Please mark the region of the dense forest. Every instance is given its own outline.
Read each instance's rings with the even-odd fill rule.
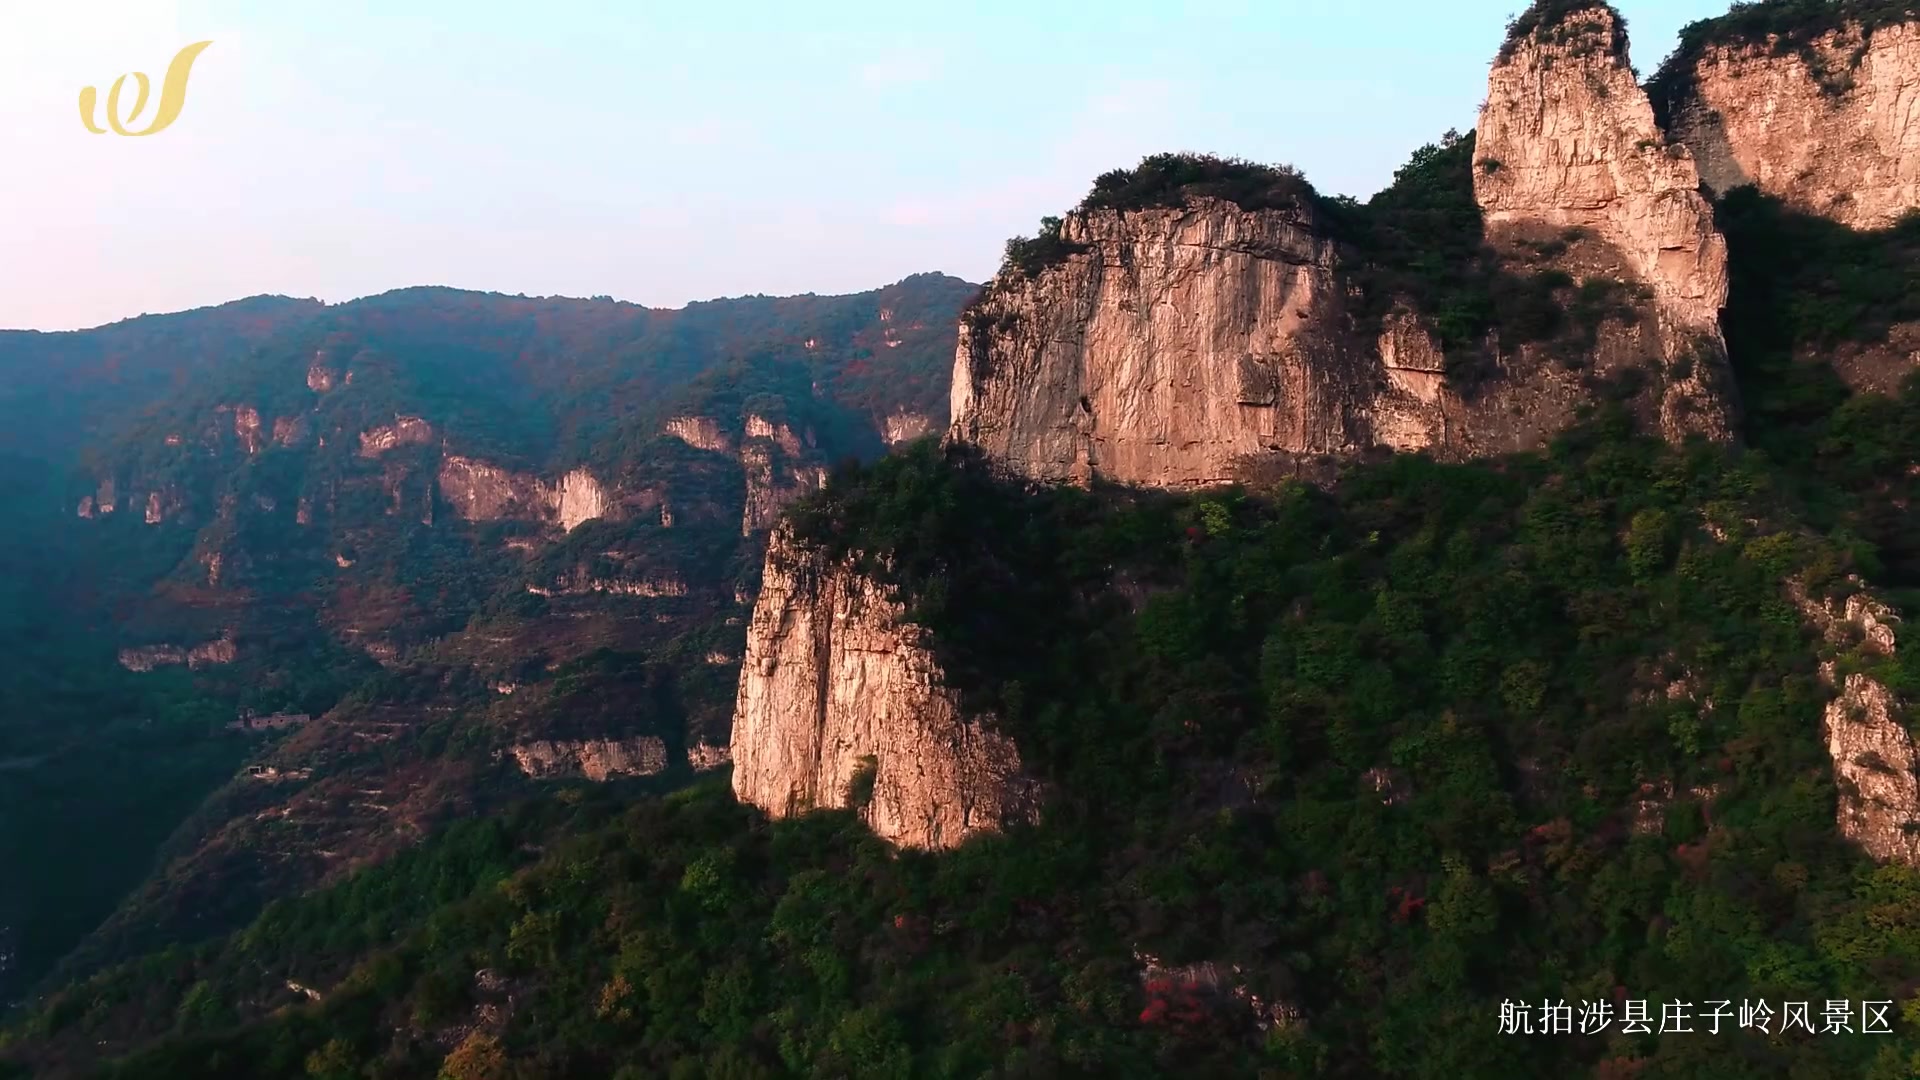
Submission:
[[[464,830],[350,884],[271,908],[240,935],[100,975],[58,996],[18,1030],[39,1045],[110,1036],[129,1003],[174,1020],[176,1034],[118,1066],[120,1076],[736,1076],[1157,1075],[1176,1067],[1220,1075],[1522,1075],[1602,1061],[1640,1076],[1906,1076],[1912,1037],[1509,1037],[1497,1033],[1500,1002],[1630,993],[1658,1001],[1898,999],[1920,972],[1920,943],[1896,928],[1920,908],[1920,874],[1871,865],[1834,835],[1832,777],[1817,730],[1819,645],[1781,593],[1785,579],[1841,590],[1868,551],[1804,527],[1780,475],[1757,455],[1645,441],[1611,408],[1544,454],[1463,467],[1406,458],[1354,469],[1332,490],[1219,491],[1196,497],[1027,487],[998,477],[974,455],[924,444],[869,468],[846,469],[794,522],[810,541],[861,553],[909,599],[969,703],[995,711],[1053,790],[1042,824],[941,856],[890,853],[844,812],[769,824],[712,784],[623,810],[587,798]],[[1225,994],[1141,986],[1135,953],[1218,966],[1273,1012]],[[232,1030],[233,1011],[291,981],[329,987],[326,999]],[[1901,659],[1883,677],[1913,686]],[[1912,437],[1895,421],[1878,438]]]
[[[847,465],[789,516],[801,541],[852,555],[901,594],[969,707],[996,717],[1050,793],[1041,822],[940,855],[890,851],[844,810],[771,823],[709,779],[664,799],[575,787],[463,825],[377,869],[267,908],[242,931],[104,970],[29,1011],[10,1031],[20,1069],[55,1064],[84,1045],[146,1045],[102,1074],[322,1077],[1157,1075],[1532,1075],[1569,1067],[1614,1076],[1907,1077],[1920,1047],[1903,1022],[1886,1038],[1785,1033],[1501,1035],[1501,1004],[1558,1000],[1743,1001],[1906,1001],[1920,974],[1920,873],[1872,864],[1835,834],[1833,774],[1819,732],[1823,658],[1904,689],[1920,685],[1909,660],[1821,642],[1786,596],[1786,583],[1845,596],[1861,575],[1903,597],[1915,584],[1904,492],[1920,450],[1920,386],[1893,397],[1851,394],[1796,350],[1869,336],[1899,309],[1882,276],[1823,272],[1779,252],[1820,226],[1747,191],[1718,208],[1740,271],[1726,325],[1750,413],[1746,447],[1667,446],[1638,435],[1614,402],[1544,452],[1461,466],[1408,457],[1349,467],[1334,485],[1172,493],[1041,487],[1006,478],[969,450],[924,442],[870,466]],[[1905,260],[1906,230],[1845,238],[1846,264]]]
[[[0,332],[0,492],[13,517],[0,546],[0,680],[12,705],[0,715],[0,1003],[14,1002],[56,968],[60,980],[111,957],[243,926],[269,897],[314,883],[313,851],[383,851],[415,826],[352,821],[350,793],[406,781],[448,800],[418,828],[519,796],[487,755],[505,742],[580,733],[584,698],[535,690],[509,710],[490,685],[556,678],[554,668],[604,649],[677,670],[668,692],[645,680],[597,692],[598,736],[661,735],[681,763],[689,738],[724,736],[732,673],[700,658],[740,651],[734,595],[758,579],[761,539],[741,534],[746,480],[741,461],[660,434],[669,416],[708,416],[738,444],[749,413],[806,433],[818,462],[879,455],[884,418],[899,411],[943,419],[955,313],[974,287],[944,274],[924,274],[856,296],[743,297],[664,311],[615,302],[410,288],[338,306],[269,296],[73,333]],[[544,480],[584,466],[611,491],[643,491],[671,509],[618,512],[554,538],[536,521],[463,522],[433,483],[440,456],[452,452]],[[247,765],[296,766],[312,777],[270,792],[304,807],[319,834],[287,836],[245,822],[280,807],[238,773]],[[576,577],[681,581],[691,595],[641,601],[529,593]],[[229,730],[244,715],[321,716],[341,708],[330,728],[363,733],[340,745]],[[126,670],[117,651],[228,640],[231,661]],[[426,418],[434,440],[368,457],[356,436],[406,415]],[[392,653],[387,667],[355,641],[375,634]],[[146,492],[164,496],[164,520],[146,520]],[[243,408],[260,418],[250,440],[237,419]],[[369,753],[367,734],[402,730]]]

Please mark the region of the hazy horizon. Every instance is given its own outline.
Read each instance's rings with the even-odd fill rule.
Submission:
[[[744,295],[849,294],[929,271],[982,282],[996,269],[1004,241],[1078,201],[1099,173],[1172,149],[1295,164],[1324,193],[1372,195],[1421,143],[1474,126],[1489,64],[1518,0],[1471,0],[1444,10],[1407,3],[1361,6],[1309,0],[1266,5],[1237,0],[1085,14],[1004,2],[982,3],[961,16],[856,2],[811,12],[781,5],[564,4],[534,20],[507,4],[419,5],[408,15],[363,1],[320,10],[260,10],[234,0],[117,0],[56,5],[0,0],[0,132],[17,167],[0,172],[0,327],[64,331],[272,294],[339,303],[421,284],[527,296],[608,296],[657,309]],[[182,113],[172,127],[146,139],[88,133],[77,112],[78,90],[138,70],[158,81],[176,51],[204,39]],[[1685,22],[1725,11],[1726,0],[1625,0],[1639,70],[1652,71]]]
[[[604,294],[580,295],[557,293],[537,294],[426,283],[399,286],[337,300],[277,293],[258,293],[168,310],[136,312],[87,326],[51,329],[0,326],[0,333],[82,333],[144,318],[183,315],[259,300],[281,300],[299,303],[316,303],[324,307],[339,307],[400,292],[435,289],[537,300],[556,300],[631,304],[655,311],[678,311],[694,305],[758,299],[778,300],[801,297],[831,299],[877,291],[899,284],[908,278],[928,274],[950,277],[969,285],[978,286],[985,282],[937,270],[919,272],[864,288],[829,292],[806,290],[796,293],[744,293],[695,298],[673,305],[649,305]]]

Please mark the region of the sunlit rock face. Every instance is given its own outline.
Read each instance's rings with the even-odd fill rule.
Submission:
[[[884,441],[890,445],[896,445],[923,437],[933,430],[932,420],[923,413],[906,410],[900,410],[886,416],[881,426]]]
[[[258,410],[249,405],[240,405],[233,408],[233,428],[235,437],[243,451],[250,455],[258,452],[264,443],[261,418]]]
[[[1378,451],[1423,451],[1448,461],[1536,448],[1570,425],[1597,396],[1586,375],[1654,368],[1635,405],[1653,429],[1677,440],[1696,430],[1726,436],[1726,404],[1705,385],[1725,364],[1716,337],[1708,336],[1696,371],[1669,366],[1662,342],[1692,338],[1661,333],[1652,295],[1640,304],[1648,328],[1605,325],[1584,373],[1520,354],[1466,392],[1448,383],[1444,356],[1430,326],[1404,303],[1371,326],[1355,311],[1350,256],[1308,206],[1250,211],[1220,199],[1190,198],[1182,208],[1074,211],[1060,228],[1070,253],[1036,271],[1004,270],[961,319],[952,384],[950,440],[974,444],[1012,471],[1043,481],[1085,483],[1095,477],[1147,487],[1192,488],[1228,482],[1269,466],[1305,471],[1314,460],[1340,460]],[[1604,241],[1587,242],[1602,257],[1585,260],[1598,276],[1634,275]],[[1692,396],[1705,425],[1686,421],[1680,402]]]
[[[750,442],[741,448],[741,463],[745,471],[745,500],[742,524],[742,536],[772,528],[784,508],[798,498],[824,487],[828,474],[823,467],[796,463],[771,446]]]
[[[954,692],[945,687],[921,629],[905,621],[902,605],[852,565],[797,545],[782,531],[771,542],[761,592],[750,624],[731,738],[732,782],[736,796],[778,818],[811,809],[861,804],[859,812],[877,835],[904,847],[945,848],[1014,820],[1032,819],[1036,799],[1033,784],[1022,776],[1014,744],[962,710]],[[870,795],[859,794],[860,783],[870,784]]]
[[[430,444],[435,436],[432,426],[422,418],[409,416],[396,417],[392,424],[380,426],[361,433],[359,437],[359,454],[363,457],[376,457],[400,446]]]
[[[716,420],[706,417],[691,416],[674,418],[667,421],[665,429],[668,434],[697,449],[723,453],[732,452],[732,442]]]
[[[1718,194],[1749,183],[1797,208],[1858,229],[1884,229],[1920,204],[1920,20],[1864,30],[1857,23],[1824,33],[1802,48],[1774,49],[1766,43],[1713,44],[1701,50],[1682,71],[1678,99],[1669,106],[1672,133],[1691,150],[1702,180]]]
[[[510,470],[482,461],[459,455],[447,455],[442,461],[437,478],[441,496],[461,519],[470,521],[527,520],[547,522],[569,532],[584,522],[606,516],[611,502],[603,485],[584,467],[573,469],[551,484],[534,475]]]
[[[1660,432],[1672,440],[1696,433],[1720,440],[1732,437],[1733,411],[1718,320],[1728,292],[1725,240],[1714,228],[1711,208],[1699,193],[1699,176],[1686,146],[1668,141],[1656,124],[1651,103],[1634,78],[1620,21],[1610,7],[1598,3],[1571,11],[1511,39],[1493,66],[1476,134],[1473,183],[1491,241],[1498,244],[1524,243],[1579,229],[1614,250],[1628,274],[1651,291],[1659,353],[1666,362],[1659,412]]]
[[[509,751],[523,774],[538,779],[578,776],[597,782],[624,777],[652,776],[665,771],[667,760],[665,743],[656,736],[643,736],[623,739],[539,740],[513,745]]]
[[[1217,199],[1182,208],[1075,212],[1062,225],[1063,238],[1082,249],[1031,277],[1003,272],[961,322],[951,397],[952,436],[977,445],[1018,472],[1038,479],[1083,482],[1096,475],[1124,482],[1171,488],[1229,481],[1235,459],[1272,450],[1306,453],[1348,453],[1366,441],[1356,413],[1373,391],[1368,368],[1342,338],[1342,299],[1333,244],[1316,236],[1308,211],[1247,211]]]
[[[148,672],[163,666],[184,665],[196,670],[213,665],[233,664],[238,654],[236,646],[230,635],[222,638],[190,646],[170,645],[157,645],[123,649],[119,651],[118,662],[125,669],[136,672]]]
[[[1839,792],[1837,818],[1840,834],[1877,860],[1920,865],[1920,775],[1916,775],[1916,752],[1906,721],[1906,707],[1885,684],[1865,672],[1853,672],[1837,680],[1836,665],[1831,660],[1822,664],[1822,676],[1830,685],[1838,681],[1837,694],[1824,711],[1823,728]],[[1898,615],[1866,591],[1856,591],[1841,602],[1814,599],[1799,581],[1789,583],[1788,592],[1807,619],[1830,642],[1875,657],[1890,657],[1896,652]],[[1856,577],[1850,583],[1857,589],[1862,584]]]

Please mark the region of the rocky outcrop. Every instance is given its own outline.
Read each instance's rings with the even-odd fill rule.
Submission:
[[[1904,706],[1884,683],[1864,672],[1855,671],[1840,679],[1838,694],[1824,711],[1823,728],[1839,791],[1837,817],[1840,833],[1875,859],[1920,865],[1920,762],[1904,718]],[[1887,606],[1862,590],[1839,602],[1812,598],[1801,581],[1789,582],[1788,593],[1808,619],[1831,644],[1856,648],[1867,657],[1890,657],[1896,650],[1898,617]],[[1823,663],[1820,671],[1830,685],[1836,680],[1836,664],[1830,660]],[[1856,577],[1849,583],[1857,588],[1862,584]]]
[[[1596,397],[1580,373],[1541,359],[1517,358],[1487,383],[1464,392],[1448,384],[1442,352],[1428,325],[1405,307],[1389,313],[1369,330],[1350,299],[1357,285],[1309,199],[1290,209],[1249,210],[1219,199],[1190,196],[1181,208],[1075,211],[1060,226],[1067,254],[1038,270],[1005,269],[962,318],[951,391],[951,439],[974,444],[1015,471],[1040,480],[1085,483],[1096,475],[1125,483],[1184,489],[1242,479],[1272,464],[1299,475],[1321,458],[1352,457],[1378,449],[1424,451],[1447,461],[1536,448],[1569,425]],[[1602,375],[1657,359],[1633,328],[1616,333],[1607,324],[1588,369]],[[1658,426],[1663,406],[1681,377],[1656,373],[1642,399],[1651,426]]]
[[[338,375],[325,349],[316,352],[306,374],[306,383],[311,392],[322,393],[332,390],[338,380]]]
[[[695,742],[687,747],[687,758],[689,766],[696,772],[707,772],[731,764],[731,747],[700,742]]]
[[[769,445],[750,443],[741,448],[741,463],[745,471],[745,500],[742,525],[742,536],[771,528],[785,506],[808,493],[824,487],[828,476],[824,468],[788,463],[785,469],[777,467],[775,450]]]
[[[933,430],[932,420],[922,412],[904,410],[897,410],[886,417],[881,425],[884,441],[891,446],[923,437]]]
[[[183,665],[196,670],[212,665],[232,664],[238,654],[233,639],[228,635],[219,639],[188,647],[173,645],[157,645],[123,649],[118,652],[118,662],[125,669],[136,672],[149,672],[160,666]]]
[[[422,445],[431,443],[434,433],[430,424],[422,418],[410,416],[397,416],[393,423],[374,428],[359,434],[359,456],[368,458],[376,457],[397,447],[407,445]]]
[[[745,438],[750,439],[769,439],[789,456],[797,457],[802,453],[801,440],[786,423],[775,423],[757,415],[750,414],[745,417]],[[812,431],[807,431],[806,436],[807,445],[811,446],[814,442]]]
[[[945,685],[921,629],[905,621],[903,607],[883,586],[858,571],[854,563],[800,547],[782,531],[770,543],[760,596],[750,623],[731,739],[733,789],[739,798],[778,818],[813,808],[856,806],[861,817],[884,839],[908,847],[944,848],[1034,813],[1034,785],[1021,776],[1017,749],[981,719],[964,715],[956,693]]]
[[[1627,272],[1651,291],[1660,351],[1672,380],[1660,401],[1660,427],[1669,439],[1696,432],[1717,438],[1731,437],[1730,403],[1714,391],[1726,384],[1718,315],[1727,298],[1726,243],[1714,228],[1711,208],[1698,192],[1699,178],[1686,146],[1668,142],[1658,127],[1647,94],[1638,86],[1627,58],[1624,30],[1613,9],[1599,3],[1517,27],[1491,72],[1474,144],[1474,187],[1490,239],[1497,246],[1554,240],[1572,229],[1592,236],[1617,252]]]
[[[578,467],[563,475],[558,482],[545,490],[546,501],[554,520],[567,532],[587,521],[598,519],[606,513],[608,503],[605,491],[593,475],[585,467]]]
[[[1909,22],[1863,31],[1859,23],[1821,34],[1800,48],[1777,48],[1770,42],[1724,42],[1707,45],[1664,76],[1680,84],[1670,108],[1672,133],[1691,150],[1702,180],[1717,193],[1749,183],[1797,208],[1860,229],[1886,228],[1920,203],[1920,22]]]
[[[437,478],[441,496],[460,518],[471,521],[533,519],[543,516],[546,501],[544,485],[536,477],[503,469],[482,461],[457,455],[449,455],[442,460]]]
[[[160,524],[174,516],[181,510],[183,504],[179,491],[169,487],[159,490],[149,492],[146,499],[143,520],[148,525]]]
[[[248,405],[240,405],[233,408],[233,427],[235,436],[245,453],[250,455],[257,453],[263,444],[262,423],[260,415],[256,408]]]
[[[951,391],[952,437],[978,445],[1019,472],[1039,479],[1084,482],[1096,473],[1123,482],[1179,487],[1228,481],[1235,459],[1271,451],[1305,454],[1353,452],[1369,442],[1362,415],[1379,373],[1338,335],[1345,320],[1334,245],[1316,235],[1310,210],[1253,212],[1210,198],[1179,209],[1077,211],[1064,219],[1062,239],[1080,250],[1035,275],[1004,271],[962,319]]]
[[[641,736],[623,739],[549,740],[530,741],[512,746],[509,752],[524,775],[538,779],[578,776],[597,782],[623,777],[657,775],[666,769],[666,746],[659,737]]]
[[[310,435],[310,428],[305,416],[277,417],[272,424],[272,440],[275,445],[285,447],[292,447],[304,445]]]
[[[1862,673],[1847,674],[1839,696],[1826,708],[1824,728],[1840,794],[1838,820],[1841,833],[1875,859],[1920,865],[1920,782],[1916,782],[1914,745],[1903,719],[1904,711],[1884,684]]]
[[[504,469],[479,460],[450,454],[443,459],[437,478],[441,495],[451,506],[457,516],[467,521],[530,520],[554,524],[569,532],[583,522],[605,516],[610,505],[607,493],[597,479],[583,466],[570,471],[551,485],[534,476]]]
[[[562,575],[552,587],[529,584],[526,588],[529,593],[549,597],[557,595],[580,595],[595,593],[653,598],[685,596],[689,592],[685,583],[671,576],[658,576],[637,580],[625,580],[596,577],[578,571]]]
[[[668,420],[665,426],[666,433],[697,449],[730,454],[732,448],[731,441],[715,420],[705,417],[681,417]]]

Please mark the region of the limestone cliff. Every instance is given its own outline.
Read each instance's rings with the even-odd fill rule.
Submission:
[[[551,484],[531,475],[504,469],[480,460],[450,454],[443,459],[437,477],[441,495],[452,507],[456,515],[468,521],[531,520],[554,524],[569,532],[583,522],[607,515],[610,505],[608,494],[596,478],[584,467],[573,469]]]
[[[880,425],[884,441],[891,446],[923,437],[933,430],[933,423],[926,414],[901,408],[886,416]]]
[[[175,516],[183,508],[183,499],[177,488],[166,486],[159,490],[149,492],[146,498],[143,519],[146,524],[151,525],[159,524]]]
[[[825,486],[827,475],[823,467],[795,464],[788,455],[767,443],[772,440],[759,440],[742,446],[740,458],[745,474],[745,499],[742,524],[742,536],[771,528],[784,507],[800,497]]]
[[[690,768],[697,772],[708,772],[731,763],[731,747],[700,742],[696,742],[687,746],[687,759]]]
[[[665,424],[665,432],[695,448],[714,452],[727,453],[732,449],[731,440],[716,421],[707,417],[690,416],[670,419]]]
[[[749,627],[731,739],[735,795],[777,817],[817,808],[864,804],[858,811],[879,836],[905,847],[944,848],[1033,813],[1033,785],[1021,776],[1016,747],[977,718],[964,715],[956,693],[944,685],[922,630],[905,621],[903,607],[883,586],[859,572],[851,560],[837,561],[797,544],[783,531],[770,541],[762,588]]]
[[[411,416],[397,416],[392,424],[380,426],[361,433],[359,437],[359,453],[361,457],[375,457],[402,445],[418,445],[430,443],[435,435],[432,426],[422,418]]]
[[[529,584],[526,588],[529,593],[546,596],[599,593],[650,598],[687,596],[689,590],[684,582],[669,575],[660,575],[634,580],[597,577],[586,572],[583,567],[562,575],[552,586]]]
[[[276,417],[272,426],[272,440],[275,445],[285,447],[304,446],[310,435],[310,424],[305,416]]]
[[[1699,177],[1686,146],[1666,141],[1628,62],[1624,29],[1612,9],[1596,0],[1593,5],[1554,15],[1535,11],[1516,25],[1492,70],[1476,136],[1473,183],[1491,243],[1510,246],[1564,237],[1570,229],[1593,237],[1617,254],[1624,269],[1652,292],[1659,349],[1672,380],[1660,400],[1659,427],[1671,439],[1694,431],[1721,439],[1731,435],[1730,401],[1715,392],[1726,356],[1717,321],[1728,292],[1725,241],[1714,228],[1711,208],[1698,192]]]
[[[1869,28],[1857,22],[1818,34],[1795,48],[1782,48],[1780,40],[1709,40],[1698,49],[1675,57],[1656,80],[1673,97],[1666,104],[1673,134],[1691,150],[1703,181],[1717,193],[1749,183],[1799,209],[1863,230],[1886,227],[1920,204],[1920,20]]]
[[[749,413],[745,418],[745,434],[747,439],[769,439],[789,456],[798,456],[801,452],[801,440],[786,423],[776,423],[760,416]],[[806,431],[806,442],[809,447],[815,443],[812,431]]]
[[[1289,209],[1248,209],[1223,199],[1195,196],[1176,207],[1075,210],[1059,226],[1060,258],[1038,269],[1005,268],[961,319],[952,384],[950,438],[975,444],[1017,471],[1040,480],[1085,482],[1092,477],[1163,487],[1194,487],[1230,481],[1271,463],[1299,473],[1319,458],[1351,457],[1374,450],[1425,451],[1447,461],[1535,448],[1570,424],[1595,395],[1582,373],[1518,349],[1485,384],[1464,390],[1448,384],[1446,358],[1427,323],[1403,305],[1369,326],[1354,301],[1358,255],[1346,250],[1308,198]],[[1677,438],[1688,431],[1679,402],[1710,375],[1719,355],[1711,349],[1696,371],[1656,370],[1637,402],[1651,427]],[[1639,327],[1606,324],[1587,367],[1598,376],[1662,361],[1660,350]],[[1598,250],[1575,268],[1611,283],[1632,273]],[[1710,429],[1724,434],[1723,401],[1709,397]]]
[[[1214,198],[1181,208],[1075,211],[1061,225],[1062,240],[1076,249],[1060,263],[1033,274],[1004,270],[961,321],[951,393],[952,437],[974,443],[1027,476],[1083,482],[1096,473],[1123,482],[1180,487],[1227,481],[1236,459],[1276,450],[1304,454],[1349,452],[1368,443],[1362,410],[1376,390],[1378,366],[1365,364],[1340,336],[1342,295],[1332,243],[1316,235],[1310,211],[1248,211]]]
[[[1837,817],[1840,833],[1874,858],[1920,865],[1920,758],[1904,719],[1905,708],[1886,685],[1866,672],[1847,673],[1823,715],[1823,729],[1839,790]],[[1896,614],[1866,592],[1856,592],[1841,602],[1813,599],[1799,581],[1789,583],[1789,593],[1811,623],[1835,646],[1856,647],[1865,657],[1889,657],[1896,651]],[[1826,660],[1820,670],[1830,685],[1836,680],[1836,663]]]
[[[120,665],[131,672],[149,672],[160,666],[185,665],[194,671],[210,665],[232,664],[236,658],[237,652],[233,638],[229,635],[215,640],[188,647],[173,645],[158,645],[121,649],[117,658]]]
[[[527,776],[540,779],[581,775],[595,783],[626,776],[651,776],[666,769],[666,747],[662,740],[651,735],[625,739],[539,740],[514,745],[509,750],[520,770]]]
[[[240,405],[233,408],[234,434],[244,452],[250,455],[258,452],[262,445],[262,422],[258,410],[249,405]]]

